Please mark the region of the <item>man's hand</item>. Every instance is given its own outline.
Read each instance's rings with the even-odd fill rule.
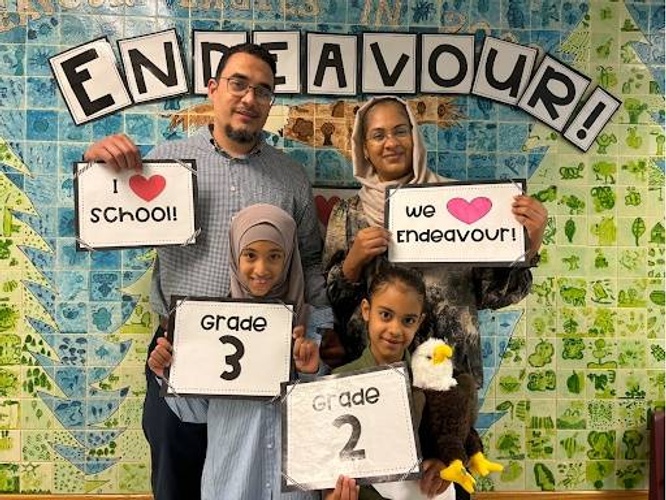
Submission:
[[[164,337],[159,337],[157,340],[157,345],[150,354],[148,361],[148,366],[158,377],[163,378],[165,368],[171,365],[172,357],[172,346],[168,340]]]
[[[134,169],[141,170],[142,164],[140,153],[137,147],[131,139],[126,134],[117,134],[108,136],[90,145],[84,154],[84,161],[104,162],[116,170],[129,169]]]

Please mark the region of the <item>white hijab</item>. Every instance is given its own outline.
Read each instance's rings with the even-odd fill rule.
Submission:
[[[408,104],[402,99],[391,96],[379,96],[371,99],[367,102],[357,111],[352,136],[352,159],[355,177],[362,185],[359,194],[362,205],[363,212],[370,226],[384,226],[385,191],[386,187],[391,185],[418,184],[441,182],[447,180],[426,167],[426,148],[417,122]],[[385,182],[381,181],[373,166],[365,156],[364,148],[365,140],[363,126],[364,118],[370,108],[382,101],[394,101],[404,106],[412,128],[413,147],[412,170],[403,177],[392,181]]]

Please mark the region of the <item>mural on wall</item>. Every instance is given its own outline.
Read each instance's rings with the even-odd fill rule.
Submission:
[[[425,135],[430,168],[458,181],[527,177],[529,191],[548,207],[550,215],[540,267],[536,270],[533,293],[517,308],[481,314],[486,377],[480,420],[488,455],[506,465],[502,473],[479,481],[477,489],[550,491],[647,488],[647,423],[649,412],[664,407],[664,259],[665,75],[663,2],[536,0],[510,0],[501,4],[484,0],[374,0],[283,2],[276,0],[22,1],[0,4],[0,206],[3,214],[0,241],[0,493],[135,493],[149,490],[148,452],[140,427],[144,386],[143,363],[155,323],[146,300],[153,254],[150,250],[75,252],[72,165],[91,141],[111,133],[126,132],[146,151],[158,142],[186,135],[211,121],[210,109],[204,98],[180,96],[142,105],[76,127],[59,93],[48,64],[49,57],[104,35],[112,42],[175,27],[188,61],[191,30],[295,30],[337,33],[400,31],[474,34],[478,47],[486,35],[540,49],[574,68],[623,101],[620,108],[586,154],[521,110],[474,96],[415,95],[408,99]],[[278,100],[269,119],[267,140],[303,163],[314,184],[353,186],[349,136],[359,99],[303,96]]]

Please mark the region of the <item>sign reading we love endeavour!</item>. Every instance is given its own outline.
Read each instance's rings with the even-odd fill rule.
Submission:
[[[321,377],[314,381],[282,385],[282,452],[282,490],[286,491],[333,488],[340,474],[356,478],[359,484],[365,484],[413,479],[417,478],[420,470],[420,451],[413,424],[411,409],[411,384],[405,363],[370,368],[351,373]]]
[[[416,264],[421,263],[466,263],[482,266],[498,266],[525,263],[527,241],[525,229],[516,219],[512,212],[514,197],[525,192],[526,185],[524,180],[474,182],[455,182],[440,184],[414,185],[387,188],[386,196],[385,225],[391,233],[391,241],[389,247],[389,261]]]
[[[75,204],[76,208],[77,250],[112,249],[136,247],[195,244],[198,231],[196,166],[194,160],[144,160],[142,171],[127,169],[117,171],[103,164],[80,162],[74,163]]]
[[[281,383],[290,379],[293,306],[280,303],[255,301],[249,302],[229,299],[183,298],[173,297],[172,302],[172,313],[169,321],[168,334],[173,346],[173,359],[168,371],[169,386],[162,385],[164,395],[234,396],[267,397],[279,395]]]

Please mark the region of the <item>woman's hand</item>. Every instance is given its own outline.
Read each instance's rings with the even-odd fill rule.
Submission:
[[[375,257],[385,252],[388,248],[390,238],[390,234],[385,228],[379,227],[363,228],[358,232],[343,264],[342,270],[345,277],[348,281],[356,282],[360,277],[363,267]]]
[[[320,362],[319,351],[317,344],[311,340],[305,338],[305,328],[302,326],[296,326],[293,331],[292,336],[294,340],[293,351],[293,356],[295,367],[298,372],[312,374],[318,371]]]
[[[539,252],[548,218],[548,212],[544,205],[533,197],[523,195],[519,195],[514,198],[514,202],[512,206],[512,211],[515,216],[517,221],[523,225],[527,230],[530,246],[528,258],[535,256]]]
[[[148,366],[158,377],[163,378],[164,376],[164,371],[166,367],[170,366],[172,359],[172,346],[168,340],[164,337],[159,337],[157,340],[157,344],[151,353],[148,359]]]

